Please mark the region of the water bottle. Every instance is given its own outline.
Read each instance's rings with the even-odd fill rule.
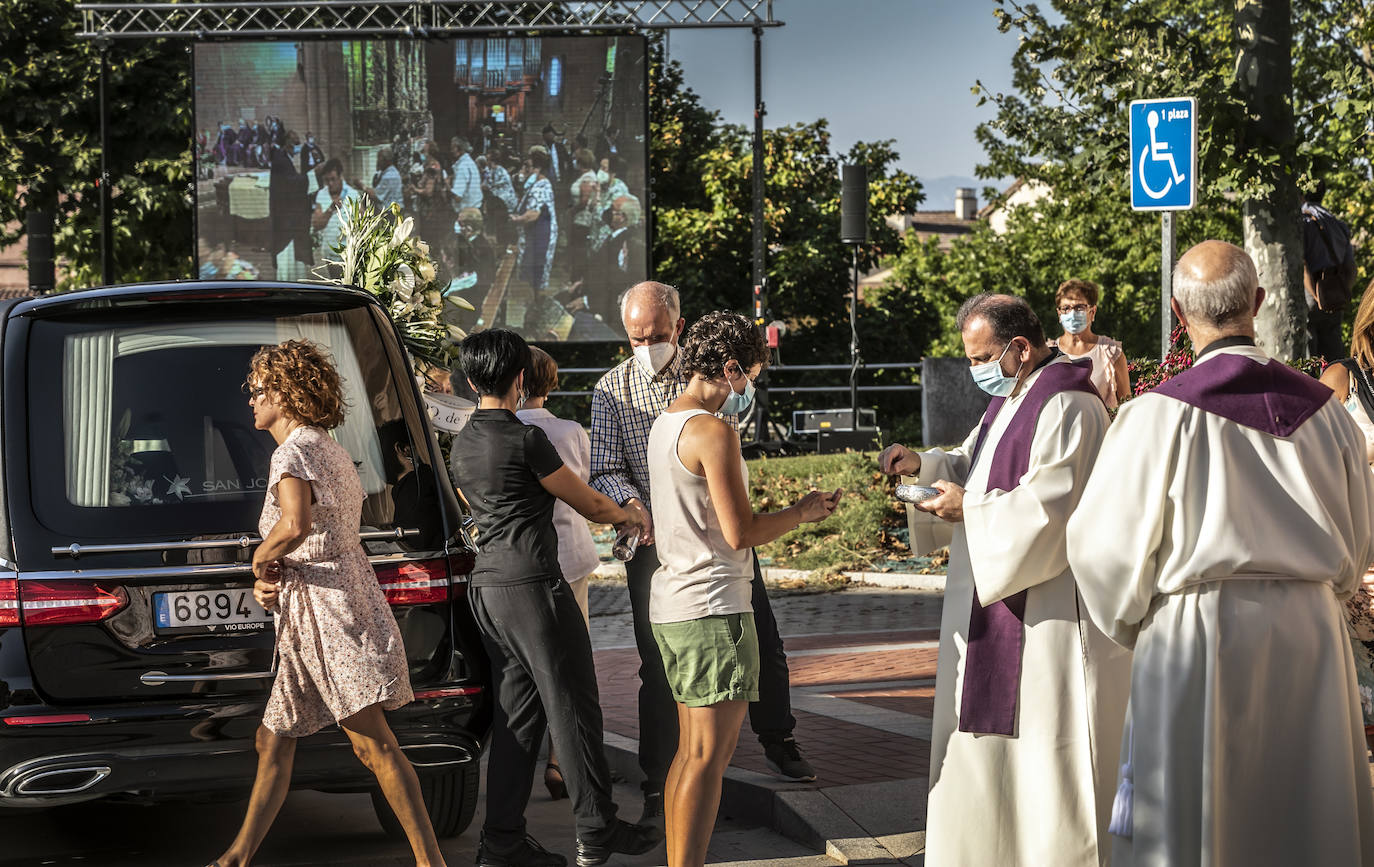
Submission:
[[[628,561],[632,559],[637,549],[639,542],[639,535],[637,529],[632,528],[620,532],[617,537],[612,547],[612,554],[618,561]]]

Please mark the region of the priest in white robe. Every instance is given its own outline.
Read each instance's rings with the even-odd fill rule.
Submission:
[[[1112,827],[1115,866],[1374,865],[1374,807],[1353,663],[1341,600],[1353,593],[1371,560],[1374,484],[1359,427],[1324,385],[1271,358],[1255,345],[1253,318],[1263,298],[1253,262],[1236,246],[1210,240],[1187,251],[1175,268],[1172,306],[1198,351],[1194,367],[1124,406],[1108,434],[1068,532],[1068,557],[1091,617],[1116,643],[1134,649],[1130,720],[1122,746],[1122,775]]]
[[[1114,788],[1116,753],[1126,708],[1130,657],[1094,627],[1082,605],[1066,557],[1065,530],[1108,425],[1108,414],[1091,383],[1090,370],[1047,347],[1039,321],[1021,298],[985,294],[969,300],[960,310],[958,322],[974,380],[995,397],[981,423],[959,448],[916,453],[896,444],[878,457],[883,472],[915,474],[919,484],[940,487],[942,495],[917,506],[949,522],[953,529],[943,609],[931,751],[925,863],[930,867],[981,865],[1098,865],[1107,863],[1108,851],[1102,846]]]

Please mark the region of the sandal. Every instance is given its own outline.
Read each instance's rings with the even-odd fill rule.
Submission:
[[[544,783],[549,792],[551,799],[556,800],[567,798],[568,794],[567,787],[558,764],[554,762],[548,762],[544,772]]]

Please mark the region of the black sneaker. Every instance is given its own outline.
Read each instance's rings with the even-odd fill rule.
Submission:
[[[663,792],[646,792],[644,796],[643,812],[639,820],[639,824],[657,823],[661,824],[664,815]]]
[[[788,737],[778,741],[767,742],[763,744],[767,765],[777,774],[785,780],[800,782],[811,782],[816,780],[816,774],[813,768],[801,755],[794,738]]]
[[[641,855],[653,849],[663,838],[663,833],[656,828],[640,824],[633,824],[617,819],[605,838],[600,843],[577,839],[577,850],[576,863],[579,867],[592,867],[605,863],[612,854]]]
[[[523,839],[508,849],[498,849],[488,844],[484,836],[480,840],[476,863],[477,867],[566,867],[567,859],[562,855],[550,852],[542,847],[532,836],[526,835]]]

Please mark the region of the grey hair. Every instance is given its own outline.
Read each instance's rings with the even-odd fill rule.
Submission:
[[[1028,303],[1020,297],[988,292],[984,292],[969,298],[961,305],[956,316],[956,325],[961,334],[970,321],[976,318],[984,319],[992,332],[994,339],[1001,343],[1008,343],[1018,336],[1028,340],[1032,348],[1042,346],[1046,343],[1043,327]]]
[[[1234,245],[1229,245],[1226,273],[1217,279],[1207,280],[1197,274],[1194,268],[1176,268],[1173,275],[1172,293],[1186,317],[1197,318],[1214,325],[1220,325],[1250,312],[1254,305],[1259,284],[1257,270],[1250,256]]]
[[[648,294],[656,305],[667,310],[673,322],[680,318],[681,309],[679,293],[677,289],[669,285],[653,281],[645,281],[632,286],[620,296],[620,313],[622,321],[625,317],[630,297],[637,294]]]

